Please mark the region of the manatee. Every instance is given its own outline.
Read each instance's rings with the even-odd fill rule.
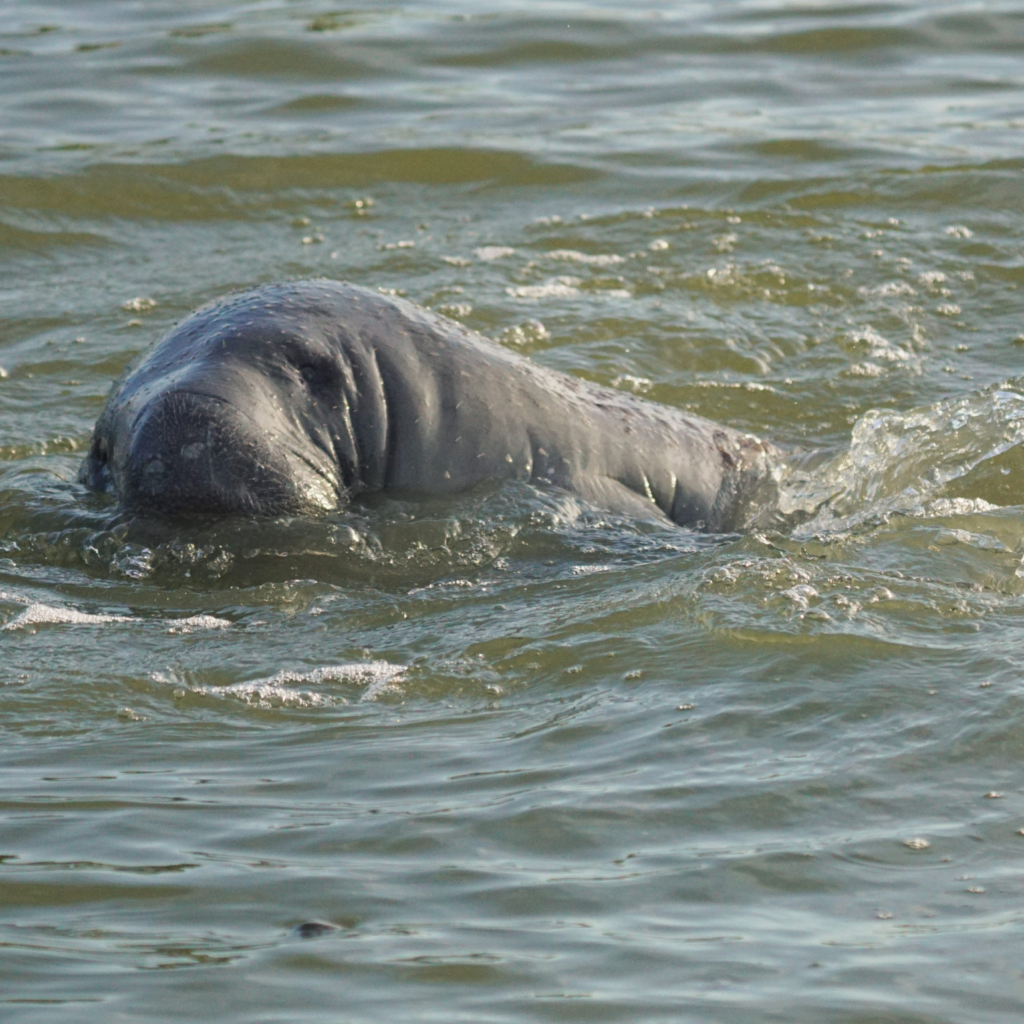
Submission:
[[[233,514],[276,517],[339,509],[359,495],[383,491],[412,496],[455,494],[485,480],[513,480],[562,489],[611,511],[670,520],[678,525],[717,533],[741,528],[769,485],[778,450],[748,433],[537,365],[463,326],[409,302],[347,283],[317,280],[264,285],[214,301],[188,316],[133,363],[114,385],[93,434],[79,480],[93,489],[113,493],[127,509],[174,516]]]

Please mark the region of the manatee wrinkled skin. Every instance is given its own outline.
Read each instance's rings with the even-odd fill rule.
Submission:
[[[562,488],[610,510],[666,518],[697,530],[722,531],[738,528],[769,482],[775,448],[733,429],[536,365],[439,315],[364,288],[325,280],[268,285],[227,297],[193,312],[130,367],[114,386],[98,422],[79,480],[94,489],[113,492],[127,508],[167,514],[230,513],[276,516],[339,508],[360,493],[382,490],[433,495],[455,493],[484,480],[519,480]]]

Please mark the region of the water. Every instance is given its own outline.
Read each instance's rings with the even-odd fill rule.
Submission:
[[[1018,1021],[1024,989],[1024,788],[1022,367],[1024,18],[1013,3],[499,2],[98,4],[29,0],[0,10],[0,645],[0,1017],[11,1022],[647,1021],[932,1024]],[[178,525],[132,519],[74,483],[78,464],[111,380],[139,350],[203,300],[262,281],[320,275],[394,291],[455,318],[541,363],[745,428],[788,447],[780,512],[722,539],[611,515],[561,493],[487,486],[449,501],[375,498],[325,520]]]

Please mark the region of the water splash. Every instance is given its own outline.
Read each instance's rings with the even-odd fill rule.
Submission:
[[[942,514],[950,503],[964,504],[943,492],[952,484],[1024,442],[1024,395],[1013,389],[1021,385],[1016,380],[968,396],[905,413],[871,410],[855,423],[849,448],[837,455],[800,456],[789,460],[777,473],[779,513],[790,521],[800,522],[793,534],[800,537],[844,532],[900,514]],[[997,507],[982,497],[966,498],[974,511]]]

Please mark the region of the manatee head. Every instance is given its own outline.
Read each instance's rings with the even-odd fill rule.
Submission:
[[[186,318],[131,366],[115,384],[98,421],[79,480],[94,489],[114,493],[127,508],[173,514],[191,513],[280,515],[334,508],[347,498],[344,465],[351,464],[344,379],[346,369],[338,345],[331,342],[337,321],[337,296],[328,282],[270,286],[246,292],[203,308]]]

